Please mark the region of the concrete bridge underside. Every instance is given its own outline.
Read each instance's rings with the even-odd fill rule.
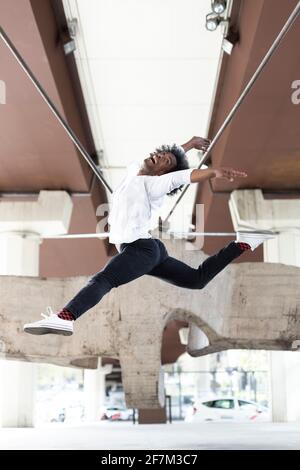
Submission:
[[[2,276],[0,284],[0,318],[1,322],[0,337],[1,357],[34,362],[43,362],[89,368],[97,368],[98,357],[112,357],[120,360],[127,407],[139,408],[158,408],[164,405],[164,384],[161,363],[161,349],[163,330],[167,323],[174,319],[188,322],[190,326],[187,350],[193,357],[233,348],[280,350],[295,350],[300,338],[300,268],[274,263],[246,263],[231,264],[202,290],[189,290],[176,287],[159,280],[146,276],[112,291],[96,306],[79,319],[75,325],[75,333],[72,337],[51,336],[32,336],[23,332],[23,324],[38,318],[48,304],[55,310],[64,305],[87,281],[87,277],[55,278],[36,278],[13,276]],[[166,242],[169,253],[196,268],[207,256],[201,251],[191,249],[193,245],[182,240]]]

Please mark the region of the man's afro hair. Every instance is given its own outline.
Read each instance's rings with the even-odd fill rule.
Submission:
[[[171,153],[175,156],[177,164],[176,168],[171,171],[178,171],[188,169],[189,167],[188,161],[186,157],[186,153],[179,147],[175,144],[171,145],[166,145],[164,144],[159,147],[158,147],[154,150],[159,153],[166,152]],[[172,196],[182,190],[183,186],[183,185],[178,188],[176,188],[169,193],[167,195]]]

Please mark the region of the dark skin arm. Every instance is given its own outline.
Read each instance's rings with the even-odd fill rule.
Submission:
[[[243,178],[247,177],[247,173],[243,171],[236,170],[231,168],[219,167],[212,167],[205,169],[196,169],[192,171],[191,176],[191,183],[197,183],[202,182],[208,179],[215,178],[224,178],[230,181],[234,181],[234,178]],[[201,151],[206,152],[211,142],[210,140],[205,138],[195,136],[184,144],[182,146],[186,153],[187,152],[192,149],[196,149]]]
[[[197,149],[201,151],[205,152],[209,146],[211,141],[208,139],[200,137],[194,136],[189,141],[182,145],[181,145],[185,151],[186,152],[187,152],[192,149]]]
[[[191,183],[197,183],[205,181],[205,180],[214,178],[221,179],[221,178],[226,179],[232,182],[236,178],[243,178],[247,177],[247,173],[242,171],[236,170],[235,169],[222,167],[218,168],[210,167],[211,168],[200,170],[202,169],[194,169],[191,174]]]

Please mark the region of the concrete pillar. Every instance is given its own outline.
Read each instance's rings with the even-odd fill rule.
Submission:
[[[27,233],[3,232],[0,235],[0,275],[38,276],[39,272],[39,251],[40,239],[34,234]],[[1,229],[1,220],[0,222],[0,231]]]
[[[105,376],[112,372],[112,364],[106,364],[105,366],[101,366],[101,358],[99,358],[99,362],[97,370],[84,369],[84,392],[85,414],[85,420],[88,422],[96,422],[100,420],[101,414],[101,409],[105,402]]]
[[[34,422],[36,369],[36,364],[26,363],[27,362],[0,360],[0,370],[1,384],[0,388],[1,414],[1,427],[32,427]]]
[[[264,261],[269,262],[286,264],[300,267],[300,200],[277,199],[264,200],[261,190],[239,190],[232,193],[229,204],[235,230],[248,228],[254,230],[259,228],[281,231],[275,239],[266,241],[264,245]],[[296,352],[285,351],[270,351],[270,367],[271,371],[270,382],[272,401],[272,414],[274,422],[300,421],[300,403],[299,399],[300,387],[300,354]]]
[[[200,373],[196,373],[196,380],[195,384],[196,388],[195,393],[196,391],[196,397],[199,399],[203,398],[207,394],[211,393],[211,381],[212,377],[210,371],[211,359],[209,355],[201,356],[194,358],[193,364],[194,362],[194,370]]]
[[[0,365],[1,386],[0,387],[1,411],[1,425],[4,427],[29,427],[33,425],[34,405],[35,398],[34,395],[36,371],[36,365],[27,362],[1,360]],[[19,275],[38,276],[39,250],[39,239],[35,238],[30,238],[26,235],[12,232],[0,233],[0,275]]]
[[[166,423],[168,418],[167,411],[168,403],[166,402],[164,406],[164,407],[157,409],[138,409],[138,424],[164,424]]]
[[[72,202],[68,194],[62,191],[42,191],[37,201],[0,201],[0,275],[32,276],[37,277],[39,273],[39,248],[42,236],[58,233],[67,233],[72,210]],[[0,426],[5,427],[28,427],[33,426],[34,420],[36,373],[36,364],[2,359],[0,363]],[[20,334],[16,330],[16,335]],[[3,352],[5,358],[5,349]]]
[[[300,388],[300,354],[296,352],[292,352],[270,351],[270,358],[271,374],[270,381],[272,396],[272,414],[274,422],[279,422],[300,421],[300,404],[299,400]],[[296,233],[281,233],[276,240],[267,241],[264,251],[264,260],[270,262],[277,262],[291,265],[300,266],[300,235]],[[292,205],[294,201],[290,201]]]
[[[198,399],[211,392],[211,381],[212,377],[210,373],[211,367],[211,359],[209,355],[203,355],[205,356],[193,357],[186,362],[185,366],[185,370],[199,371],[195,378],[195,398]],[[192,351],[196,349],[200,350],[205,348],[209,346],[209,342],[208,338],[204,332],[194,323],[190,322],[189,324],[187,346],[188,344],[188,351]],[[191,356],[187,356],[188,359]]]

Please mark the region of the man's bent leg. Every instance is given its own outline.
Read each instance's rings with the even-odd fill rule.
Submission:
[[[133,280],[151,271],[154,266],[158,265],[163,258],[159,245],[155,240],[149,239],[142,239],[131,243],[122,245],[122,252],[114,257],[101,271],[91,278],[87,285],[81,289],[79,293],[58,313],[53,313],[51,308],[48,308],[48,315],[42,315],[45,319],[25,324],[23,328],[25,332],[37,335],[52,334],[69,335],[73,335],[73,321],[99,302],[105,294],[109,292],[113,287],[117,287]]]
[[[175,258],[169,257],[163,262],[154,268],[149,274],[177,286],[192,289],[200,289],[204,287],[221,271],[231,262],[242,254],[246,247],[241,247],[239,243],[231,242],[217,253],[209,257],[197,268],[193,268]]]
[[[58,316],[62,317],[66,311],[71,313],[75,321],[79,316],[80,316],[99,302],[105,294],[109,292],[114,286],[112,282],[105,276],[105,269],[99,272],[90,279],[89,281],[75,296],[63,309],[58,315]]]
[[[104,269],[99,272],[92,277],[86,286],[82,288],[79,292],[65,307],[73,316],[76,319],[99,302],[105,294],[107,294],[111,289],[127,283],[149,272],[157,263],[159,259],[159,254],[157,246],[152,242],[145,243],[139,240],[133,244],[128,244],[124,250],[112,258],[107,264]]]

